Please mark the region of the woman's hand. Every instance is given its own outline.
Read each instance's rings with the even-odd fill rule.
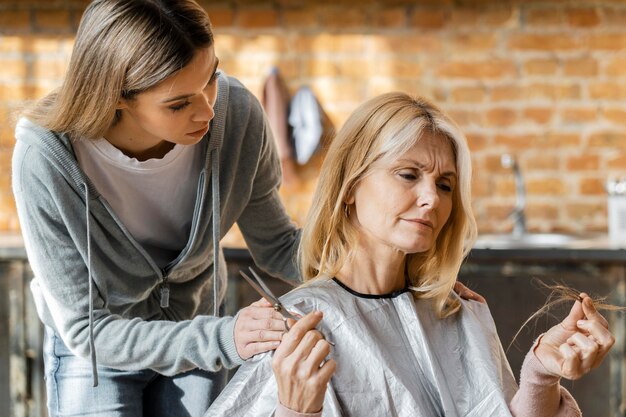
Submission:
[[[282,405],[292,410],[302,413],[313,413],[318,412],[322,409],[324,398],[328,383],[336,368],[336,363],[331,358],[322,364],[323,360],[330,352],[330,345],[315,328],[322,318],[322,312],[316,311],[308,314],[297,321],[289,320],[290,330],[283,336],[283,340],[273,356],[272,367],[277,381],[279,401]]]
[[[266,300],[262,298],[240,311],[234,329],[234,338],[237,352],[241,358],[245,360],[259,353],[275,349],[279,346],[285,327],[282,315],[274,309],[272,305]]]
[[[615,338],[608,328],[608,322],[595,308],[591,299],[587,294],[581,293],[582,302],[576,301],[569,314],[562,322],[556,325],[544,334],[534,352],[536,356],[546,369],[552,374],[573,380],[578,379],[600,364],[614,343]]]
[[[486,301],[484,297],[466,287],[465,285],[458,281],[456,281],[454,287],[454,291],[462,298],[468,300],[472,300],[477,301],[486,305]]]

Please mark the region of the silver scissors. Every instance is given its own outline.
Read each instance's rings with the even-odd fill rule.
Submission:
[[[258,274],[254,270],[251,266],[249,269],[256,281],[256,282],[241,270],[240,273],[249,284],[264,298],[273,305],[273,309],[282,314],[286,332],[290,330],[287,320],[288,319],[298,320],[298,318],[289,312],[267,286]]]

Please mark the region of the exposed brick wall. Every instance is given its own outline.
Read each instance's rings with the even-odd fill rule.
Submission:
[[[385,91],[402,90],[431,97],[454,117],[468,135],[475,165],[474,206],[481,231],[506,231],[512,227],[507,218],[515,200],[513,175],[499,164],[502,152],[514,153],[527,180],[528,225],[531,230],[586,231],[606,231],[606,198],[603,184],[609,176],[626,175],[626,1],[560,0],[506,2],[493,0],[348,0],[248,1],[202,1],[215,25],[216,49],[224,70],[240,78],[258,97],[270,66],[278,66],[292,91],[304,84],[312,87],[337,128],[361,101]],[[14,141],[12,112],[26,101],[38,97],[60,82],[71,48],[74,31],[87,1],[0,1],[0,231],[19,230],[10,190],[10,155]],[[302,181],[284,188],[282,192],[292,215],[300,222],[306,212],[315,181],[317,162],[300,170]]]

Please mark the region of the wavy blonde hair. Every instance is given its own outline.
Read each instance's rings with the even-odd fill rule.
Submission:
[[[94,0],[86,9],[81,19],[67,72],[61,86],[35,104],[23,114],[34,122],[50,130],[65,133],[74,138],[100,138],[120,117],[116,107],[121,98],[131,100],[138,94],[155,86],[188,64],[198,49],[211,46],[214,42],[209,16],[194,0]]]
[[[436,312],[441,317],[447,317],[460,309],[460,303],[452,292],[462,261],[475,241],[477,230],[471,207],[471,160],[466,138],[453,120],[428,100],[398,92],[381,95],[364,103],[355,110],[334,138],[322,167],[318,184],[302,234],[299,257],[304,282],[335,276],[350,256],[358,240],[358,231],[345,213],[345,201],[361,179],[368,175],[374,162],[384,158],[397,158],[416,144],[425,133],[445,139],[451,144],[455,157],[458,181],[453,193],[453,203],[450,217],[442,229],[433,247],[426,252],[407,255],[406,265],[410,288],[416,296],[435,299]]]

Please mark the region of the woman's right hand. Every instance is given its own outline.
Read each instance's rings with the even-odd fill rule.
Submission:
[[[322,409],[324,398],[328,383],[336,368],[336,363],[332,358],[321,364],[330,352],[330,345],[315,328],[319,323],[324,315],[320,312],[316,311],[308,314],[297,321],[289,320],[290,330],[284,334],[280,345],[273,356],[272,367],[277,381],[279,401],[284,406],[292,410],[302,413],[316,413]]]

